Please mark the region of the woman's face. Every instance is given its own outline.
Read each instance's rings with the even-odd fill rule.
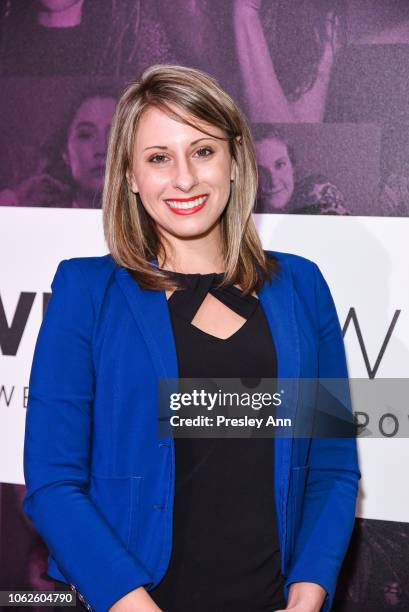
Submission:
[[[132,191],[138,192],[146,210],[156,223],[159,231],[162,235],[184,238],[200,237],[216,226],[229,198],[234,166],[227,141],[214,138],[191,126],[175,120],[158,108],[150,107],[143,113],[136,130],[132,164],[128,177]],[[219,137],[225,137],[224,132],[218,128],[191,118],[195,125]]]
[[[63,156],[71,171],[72,176],[79,190],[85,193],[93,194],[102,190],[104,181],[106,149],[111,120],[116,106],[115,99],[108,97],[94,97],[85,100],[78,109],[69,128],[66,151]]]
[[[294,169],[288,154],[288,150],[286,144],[281,141],[274,138],[266,138],[256,144],[257,157],[259,168],[259,187],[258,196],[261,201],[263,211],[267,209],[272,209],[277,210],[282,209],[287,205],[291,198],[294,190]]]

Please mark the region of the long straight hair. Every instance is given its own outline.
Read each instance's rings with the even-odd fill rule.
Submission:
[[[112,124],[107,154],[106,175],[103,196],[103,223],[105,239],[111,254],[117,264],[128,269],[142,288],[158,290],[174,288],[178,284],[153,262],[164,249],[154,222],[145,209],[139,195],[133,193],[127,179],[127,172],[131,169],[136,128],[144,112],[150,107],[157,107],[176,120],[197,127],[193,121],[198,120],[219,128],[223,131],[236,167],[235,179],[232,183],[229,200],[220,218],[222,258],[225,272],[222,285],[233,283],[238,284],[245,293],[259,289],[265,279],[271,280],[273,273],[279,268],[276,259],[264,253],[252,216],[252,211],[256,196],[258,179],[255,149],[249,126],[241,112],[232,99],[211,76],[197,69],[174,65],[153,65],[142,74],[141,79],[128,85],[119,100]]]

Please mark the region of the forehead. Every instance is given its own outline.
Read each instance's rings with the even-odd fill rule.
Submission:
[[[257,153],[260,157],[265,158],[274,159],[282,157],[288,157],[288,149],[286,144],[280,140],[275,138],[266,138],[256,143],[256,147]]]
[[[84,100],[78,108],[73,118],[72,124],[74,124],[82,121],[86,121],[94,123],[99,123],[104,121],[109,122],[111,119],[115,109],[115,101],[113,98],[105,97],[95,97]]]
[[[137,125],[135,136],[135,142],[136,146],[162,145],[166,145],[172,142],[188,142],[213,135],[217,137],[224,137],[227,135],[220,128],[197,118],[176,107],[173,107],[177,114],[194,124],[195,127],[172,117],[163,110],[153,106],[147,108],[143,113]]]

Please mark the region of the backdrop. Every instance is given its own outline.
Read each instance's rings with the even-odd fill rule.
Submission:
[[[103,0],[0,0],[0,142],[0,589],[49,589],[53,586],[45,577],[47,549],[20,508],[25,491],[22,460],[28,382],[35,340],[50,296],[50,283],[61,258],[105,254],[100,211],[107,138],[116,100],[127,83],[138,78],[143,69],[154,63],[176,63],[206,69],[237,100],[251,124],[256,143],[260,181],[254,216],[265,248],[297,253],[318,262],[332,290],[343,330],[351,377],[371,380],[409,378],[409,280],[407,271],[409,224],[409,2],[404,0]],[[383,435],[369,403],[365,407],[373,437],[358,439],[362,474],[356,526],[340,578],[334,608],[340,610],[409,610],[409,452],[406,438]],[[385,413],[395,412],[408,420],[407,405],[385,405]]]

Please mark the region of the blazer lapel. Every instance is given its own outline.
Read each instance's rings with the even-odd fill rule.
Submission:
[[[176,351],[173,333],[165,291],[144,290],[139,287],[126,268],[118,267],[116,271],[116,279],[127,301],[133,316],[150,352],[157,375],[161,378],[178,378],[178,368]]]

